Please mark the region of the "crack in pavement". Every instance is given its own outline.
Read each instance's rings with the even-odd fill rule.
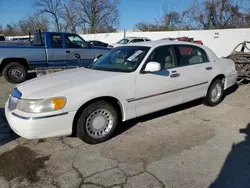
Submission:
[[[54,181],[54,178],[51,184],[52,185],[58,188],[60,188],[58,184]]]
[[[72,148],[72,149],[75,148],[75,147],[72,146],[64,141],[65,138],[62,137],[62,138],[60,138],[60,140],[62,142],[62,144],[66,145],[67,146],[69,147]],[[77,147],[76,148],[77,148]]]
[[[92,183],[84,183],[79,187],[82,187],[84,185],[92,185],[97,186],[103,188],[109,188],[101,185],[99,185]]]
[[[96,172],[88,176],[84,177],[84,180],[93,176],[97,174],[102,173],[107,171],[112,170],[119,167],[118,166],[117,164],[115,167],[109,168],[102,171]]]
[[[147,171],[144,171],[153,177],[160,183],[163,188],[165,188],[166,187],[164,183],[160,180],[153,174]]]
[[[79,185],[79,188],[81,187],[84,182],[84,180],[83,176],[79,170],[74,166],[75,161],[79,152],[79,148],[77,148],[76,154],[74,160],[73,159],[71,167],[77,172],[79,177],[80,177],[81,181]]]

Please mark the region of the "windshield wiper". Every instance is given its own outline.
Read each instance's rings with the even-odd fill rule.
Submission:
[[[96,68],[92,68],[90,69],[97,70],[108,71],[110,70],[102,67],[94,67]]]

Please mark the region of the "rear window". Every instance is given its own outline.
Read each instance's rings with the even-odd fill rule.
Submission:
[[[179,46],[180,55],[190,55],[192,52],[192,47],[185,46],[181,46],[180,48]]]
[[[179,61],[179,66],[191,65],[204,63],[209,62],[208,56],[207,55],[204,50],[198,47],[189,45],[176,45],[175,47],[176,49]]]
[[[0,36],[0,41],[5,41],[5,37],[4,36]]]

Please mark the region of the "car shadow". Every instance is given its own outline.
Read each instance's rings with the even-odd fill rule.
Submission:
[[[177,112],[180,111],[198,106],[203,104],[204,99],[202,98],[187,103],[176,106],[166,109],[156,112],[140,117],[124,122],[121,123],[121,126],[118,126],[118,127],[113,137],[115,137],[121,134],[122,134],[139,123],[145,122],[150,120],[158,118],[164,116],[172,114]],[[235,85],[226,90],[225,93],[223,100],[228,96],[236,92],[239,87],[236,83]]]
[[[236,84],[226,90],[225,91],[225,96],[224,97],[228,96],[232,94],[238,90],[239,86],[240,85]]]
[[[30,80],[36,78],[37,76],[36,72],[29,72],[28,75],[27,80]]]
[[[241,134],[245,134],[245,140],[237,144],[232,143],[232,148],[226,159],[222,168],[218,176],[215,181],[211,184],[209,188],[249,188],[250,186],[250,133],[250,122],[245,129],[240,129],[239,132]]]
[[[10,127],[5,117],[4,110],[3,108],[0,108],[0,146],[1,146],[8,143],[8,142],[12,142],[10,141],[17,139],[19,136],[14,133]]]

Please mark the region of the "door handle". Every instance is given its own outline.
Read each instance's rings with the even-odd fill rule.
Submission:
[[[171,74],[170,77],[173,78],[179,77],[181,75],[178,73],[174,73],[176,74]]]
[[[214,68],[210,67],[206,67],[206,70],[212,70]]]
[[[76,53],[75,56],[78,60],[79,59],[81,58],[80,55],[80,54]]]
[[[70,50],[66,50],[66,53],[70,53]]]

